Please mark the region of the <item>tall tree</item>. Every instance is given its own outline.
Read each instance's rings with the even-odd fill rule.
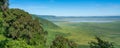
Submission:
[[[8,8],[9,4],[9,0],[0,0],[0,10],[2,11],[6,11]]]

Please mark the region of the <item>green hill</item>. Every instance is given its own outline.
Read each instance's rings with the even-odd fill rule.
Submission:
[[[25,10],[17,9],[8,9],[6,10],[0,11],[1,12],[0,17],[1,17],[0,22],[0,27],[1,25],[0,30],[0,38],[1,36],[0,44],[0,48],[31,48],[35,47],[33,48],[39,48],[37,47],[43,48],[45,47],[46,39],[46,33],[48,32],[44,31],[44,30],[41,25],[38,19],[35,18],[34,20],[31,15],[27,12],[23,11]]]
[[[71,44],[75,43],[68,40],[69,39],[59,36],[55,38],[57,39],[54,39],[51,40],[55,42],[51,42],[51,44],[49,44],[47,43],[50,38],[49,39],[48,34],[51,35],[52,36],[54,35],[50,34],[45,30],[49,28],[50,29],[55,29],[59,28],[58,26],[51,22],[45,19],[40,18],[34,15],[32,15],[25,11],[17,8],[9,8],[9,0],[0,0],[0,48],[62,48],[60,47],[65,48],[69,48],[67,47],[72,48],[77,46],[75,45],[68,45]],[[55,44],[59,44],[60,45],[55,45]],[[58,40],[57,38],[59,38]]]
[[[59,29],[61,28],[52,22],[48,20],[41,17],[40,16],[31,14],[33,18],[38,18],[40,22],[44,28],[45,29],[49,29],[47,28],[52,29]]]

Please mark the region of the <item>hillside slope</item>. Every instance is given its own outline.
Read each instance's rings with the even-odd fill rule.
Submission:
[[[45,29],[49,29],[47,28],[52,29],[60,29],[60,27],[48,20],[41,17],[37,15],[33,15],[32,13],[32,17],[34,18],[38,18],[40,22]]]

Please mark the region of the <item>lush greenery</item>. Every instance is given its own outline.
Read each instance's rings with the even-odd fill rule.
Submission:
[[[31,48],[44,48],[46,43],[46,38],[47,32],[43,30],[39,21],[39,19],[33,19],[31,15],[28,13],[22,10],[18,9],[9,9],[8,6],[8,0],[0,0],[0,11],[1,9],[0,14],[0,18],[1,16],[0,21],[0,26],[1,26],[0,28],[1,32],[0,32],[4,39],[3,38],[0,42],[0,47],[3,48],[28,48],[26,47]]]
[[[77,23],[73,22],[55,22],[56,24],[62,28],[62,29],[57,30],[51,29],[52,30],[48,29],[48,32],[52,32],[48,34],[48,36],[50,37],[48,38],[52,38],[55,39],[52,37],[56,36],[54,34],[58,34],[56,33],[63,35],[67,38],[71,40],[77,42],[75,43],[79,44],[79,48],[89,48],[89,46],[88,42],[93,41],[97,41],[93,38],[96,36],[100,36],[103,40],[107,40],[108,41],[113,42],[113,43],[115,47],[115,48],[119,48],[120,46],[120,40],[119,42],[120,38],[118,37],[120,37],[119,33],[120,34],[119,30],[120,32],[120,27],[119,23],[120,25],[119,21],[117,22],[106,22],[102,23],[88,22],[82,22],[78,23],[77,21]],[[51,40],[53,39],[49,40],[49,41],[53,41]],[[52,35],[49,35],[49,34],[53,34]]]
[[[44,29],[48,28],[53,29],[59,29],[61,28],[52,22],[46,19],[40,18],[42,17],[37,15],[31,14],[33,18],[38,18],[41,24]]]
[[[49,47],[52,48],[77,48],[77,47],[76,43],[75,43],[71,41],[70,41],[62,36],[56,36],[55,40],[51,43],[54,43]]]
[[[49,46],[45,45],[47,44],[47,36],[48,32],[46,31],[45,30],[46,27],[49,26],[53,25],[55,27],[59,28],[58,26],[47,20],[41,18],[35,17],[34,17],[30,14],[29,13],[24,11],[25,10],[17,9],[9,9],[8,5],[9,7],[9,0],[0,0],[0,48],[49,48]],[[70,44],[69,43],[73,44],[75,42],[70,42],[66,41],[69,39],[63,37],[62,36],[63,40],[64,41],[65,38],[65,45],[66,44]],[[73,45],[69,45],[68,47],[64,46],[60,46],[62,47],[67,48],[70,46],[71,47],[76,47]],[[60,40],[58,39],[53,40],[56,42]],[[64,45],[64,42],[61,42],[59,43],[63,43]],[[53,43],[55,44],[60,44],[58,43]],[[51,45],[51,46],[55,46],[56,45]],[[45,23],[46,25],[46,26],[44,25]],[[53,47],[51,47],[51,48],[55,48]],[[60,47],[56,47],[58,48]],[[57,45],[58,46],[60,45]]]
[[[105,41],[98,37],[95,38],[97,41],[98,42],[92,41],[88,44],[90,44],[90,48],[114,48],[113,44],[107,41]]]
[[[17,9],[9,9],[9,0],[0,0],[0,48],[88,48],[89,44],[91,48],[112,48],[114,43],[115,45],[115,48],[119,47],[117,46],[120,46],[120,39],[120,35],[119,30],[120,32],[120,27],[119,22],[115,22],[101,23],[82,23],[66,22],[56,22],[52,23],[52,22],[45,19],[40,18],[30,14],[29,13],[24,11],[25,10]],[[98,37],[96,38],[97,40],[97,42],[94,38],[94,36],[99,36],[103,38],[103,41],[102,39]],[[108,42],[107,41],[109,41],[113,42],[113,45],[112,43]],[[105,41],[104,40],[108,40],[106,41]],[[90,42],[91,41],[93,42]],[[89,42],[91,43],[88,43]],[[77,46],[78,45],[80,46]]]
[[[13,43],[13,45],[18,43],[17,42],[21,42],[21,43],[23,42],[26,43],[26,45],[31,45],[32,46],[32,45],[37,47],[38,46],[38,47],[44,47],[45,46],[46,40],[45,36],[46,36],[46,33],[47,33],[46,31],[43,30],[43,28],[41,26],[38,19],[35,19],[34,20],[32,19],[31,15],[28,14],[27,12],[24,11],[19,9],[8,9],[8,10],[6,10],[5,12],[3,12],[2,17],[3,19],[2,19],[3,20],[2,23],[1,23],[2,25],[1,25],[2,27],[1,27],[2,29],[1,30],[4,30],[4,32],[1,32],[1,34],[3,34],[5,37],[12,39],[12,42],[13,42],[13,39],[14,41],[17,41],[17,42]],[[12,44],[9,45],[9,42],[11,42],[11,41],[9,41],[9,39],[5,39],[5,43],[4,40],[2,40],[5,46],[6,47],[10,48],[11,47],[11,48],[14,48],[12,47]],[[18,41],[19,39],[20,41]],[[17,45],[18,47],[19,45]],[[3,45],[2,47],[4,47]],[[6,40],[8,40],[6,41]],[[8,44],[8,45],[7,45]],[[24,46],[23,47],[24,47]]]
[[[0,0],[0,9],[1,7],[0,11],[4,11],[8,9],[9,4],[9,0]]]

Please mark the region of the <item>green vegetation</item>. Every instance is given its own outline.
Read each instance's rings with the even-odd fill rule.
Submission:
[[[58,33],[63,35],[67,38],[71,40],[76,42],[79,46],[79,48],[89,48],[89,46],[88,42],[92,41],[96,41],[94,38],[94,36],[101,36],[99,37],[103,38],[103,40],[106,40],[112,42],[113,42],[115,48],[119,48],[120,46],[120,40],[119,42],[120,38],[118,37],[120,37],[119,33],[120,35],[119,30],[120,32],[120,24],[119,26],[120,23],[118,22],[111,22],[99,23],[85,22],[76,23],[70,22],[55,22],[56,24],[62,28],[63,29],[57,30],[53,30],[55,29],[48,30],[48,33],[50,30],[51,34]],[[51,37],[52,39],[52,36]]]
[[[8,8],[9,4],[9,0],[0,0],[0,9],[1,7],[0,11],[6,11]]]
[[[110,48],[108,47],[112,48],[113,46],[110,42],[104,41],[105,40],[107,40],[113,42],[115,44],[115,48],[119,48],[120,46],[120,34],[119,36],[120,28],[120,23],[118,22],[99,23],[81,23],[65,22],[55,22],[55,24],[50,21],[41,18],[36,16],[37,15],[32,15],[25,11],[20,9],[9,9],[9,3],[8,5],[9,0],[0,0],[0,48],[89,48],[89,44],[91,48]],[[97,43],[96,40],[94,38],[94,36],[99,36],[103,38],[103,39],[102,41],[99,37],[95,38],[97,39]],[[91,40],[93,42],[90,42]],[[90,43],[88,44],[89,41]]]
[[[113,44],[107,41],[104,41],[100,38],[98,37],[94,38],[98,41],[97,42],[93,41],[88,44],[90,44],[90,48],[114,48]]]
[[[46,37],[47,33],[46,35],[47,32],[44,31],[40,24],[38,19],[32,19],[31,15],[30,15],[26,12],[22,10],[18,9],[9,9],[3,13],[2,16],[3,20],[2,18],[3,22],[1,23],[2,25],[1,26],[1,30],[4,30],[4,32],[1,32],[1,35],[3,35],[7,38],[6,39],[1,41],[2,45],[3,44],[5,45],[1,47],[5,48],[4,47],[10,48],[14,48],[15,47],[16,48],[20,46],[22,46],[22,48],[24,48],[26,46],[32,46],[44,48],[45,46],[46,41]],[[24,46],[20,44],[25,43],[25,45]],[[14,42],[13,44],[9,44],[13,42]],[[18,46],[16,47],[12,45],[14,45]],[[10,37],[11,40],[9,40]]]
[[[76,48],[77,47],[76,43],[75,43],[71,41],[70,41],[62,36],[56,36],[55,40],[51,43],[54,43],[49,47],[52,48]]]
[[[34,17],[30,14],[29,13],[24,11],[25,10],[17,9],[9,9],[8,7],[9,3],[8,5],[9,0],[0,0],[0,48],[49,48],[50,44],[48,47],[47,45],[47,41],[48,37],[47,39],[48,32],[46,31],[45,31],[48,25],[50,27],[48,28],[54,29],[51,27],[55,27],[59,28],[58,26],[47,20],[40,18],[34,16]],[[66,44],[71,43],[71,44],[75,42],[69,42],[65,40],[67,42],[65,42]],[[70,47],[75,47],[72,45],[70,45]],[[60,47],[63,47],[68,48],[69,46],[68,47],[62,46]],[[63,42],[65,38],[63,36]],[[53,40],[56,41],[60,41],[58,40]],[[58,44],[60,43],[55,43]],[[55,47],[50,47],[53,48]],[[53,44],[52,46],[54,46]]]
[[[43,30],[39,21],[39,19],[32,19],[32,16],[28,13],[22,10],[18,9],[11,9],[7,8],[8,6],[8,0],[1,0],[0,3],[0,7],[1,5],[0,10],[1,8],[0,14],[0,18],[1,16],[0,21],[0,27],[1,25],[0,29],[0,33],[2,34],[0,34],[2,38],[1,37],[0,44],[0,48],[37,48],[41,47],[39,48],[44,48],[46,43],[46,37],[47,33],[46,35],[47,32]]]
[[[38,18],[43,28],[45,29],[49,28],[50,29],[59,29],[61,28],[52,22],[46,19],[44,19],[38,16],[39,15],[34,15],[32,14],[33,19],[34,18]]]

